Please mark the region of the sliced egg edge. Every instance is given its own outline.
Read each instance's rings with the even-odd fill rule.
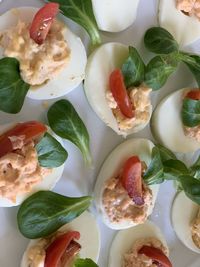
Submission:
[[[122,230],[117,233],[112,242],[109,255],[109,260],[108,267],[121,267],[122,265],[124,253],[128,253],[135,241],[141,238],[148,238],[152,237],[156,238],[161,241],[162,244],[168,249],[167,243],[160,229],[153,223],[147,220],[144,224],[138,225],[125,230]]]
[[[200,249],[196,247],[192,239],[191,230],[190,226],[192,222],[195,218],[198,212],[199,206],[196,204],[186,196],[184,192],[179,192],[181,193],[178,193],[174,200],[171,213],[172,224],[177,236],[184,245],[191,250],[197,253],[200,253]]]
[[[151,128],[154,135],[157,140],[163,145],[169,149],[175,152],[185,153],[197,151],[200,147],[200,143],[188,137],[184,134],[183,126],[181,118],[181,112],[183,96],[184,92],[188,88],[184,88],[172,93],[163,99],[158,105],[155,109],[152,115],[151,122]]]
[[[133,223],[135,222],[125,221],[119,223],[111,222],[106,213],[102,201],[102,197],[104,189],[105,181],[114,176],[118,174],[120,169],[123,165],[123,164],[129,157],[134,155],[138,155],[143,162],[144,160],[148,167],[151,160],[151,153],[153,146],[154,146],[152,142],[146,139],[138,139],[130,139],[124,142],[115,148],[108,156],[101,167],[99,174],[98,174],[94,190],[94,198],[97,210],[101,217],[103,221],[109,228],[117,230],[124,229],[131,227],[137,224]],[[147,211],[148,217],[152,213],[155,203],[157,195],[159,189],[159,185],[153,185],[149,187],[152,191],[153,195],[152,205],[149,206],[148,213]]]
[[[30,87],[27,97],[38,100],[46,100],[55,98],[60,97],[68,93],[77,87],[81,83],[84,78],[85,74],[85,69],[87,61],[87,57],[85,48],[80,38],[73,33],[66,26],[66,31],[64,35],[67,42],[71,51],[70,59],[68,63],[64,69],[60,72],[56,78],[48,82],[43,85],[34,87]],[[38,8],[28,7],[21,7],[12,9],[0,16],[0,31],[3,31],[12,27],[16,25],[19,19],[27,23],[31,22],[35,14],[38,10]],[[0,52],[0,58],[4,57],[3,54],[3,50],[1,47]],[[64,22],[62,15],[58,19]]]
[[[80,232],[80,238],[77,242],[81,245],[81,249],[79,254],[80,258],[89,258],[96,262],[98,261],[99,254],[100,250],[100,234],[99,227],[94,216],[90,212],[86,211],[85,212],[71,222],[63,226],[58,230],[61,232],[66,232],[72,230]],[[38,240],[37,239],[35,240],[31,240],[28,245],[23,255],[21,263],[21,267],[28,267],[27,257],[28,249],[32,246],[36,244],[37,244]]]
[[[125,136],[142,130],[148,123],[150,119],[152,111],[152,106],[149,107],[149,117],[147,121],[143,124],[137,126],[125,132],[119,129],[118,124],[114,115],[113,114],[111,109],[108,104],[106,97],[106,92],[109,87],[109,79],[111,72],[117,68],[121,68],[124,62],[129,56],[128,46],[122,44],[120,43],[113,42],[104,44],[94,51],[89,57],[88,62],[86,68],[86,72],[84,86],[85,93],[89,103],[92,108],[98,116],[104,123],[115,131],[119,135]]]

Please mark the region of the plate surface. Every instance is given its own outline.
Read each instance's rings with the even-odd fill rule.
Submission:
[[[123,138],[118,136],[111,129],[106,127],[95,114],[90,107],[84,94],[82,86],[80,86],[65,97],[71,101],[83,119],[90,133],[91,141],[91,147],[93,158],[93,168],[88,169],[84,165],[81,155],[76,147],[69,142],[65,142],[65,146],[69,154],[64,173],[62,178],[56,186],[55,191],[70,196],[79,196],[92,194],[94,183],[101,165],[106,157],[117,145],[123,141]],[[151,218],[161,229],[166,238],[169,245],[171,259],[173,263],[173,267],[200,267],[200,262],[199,255],[194,253],[189,250],[179,241],[174,232],[170,220],[170,212],[175,190],[171,183],[167,183],[161,186],[154,212]],[[0,211],[0,242],[1,246],[0,253],[0,267],[18,267],[23,253],[28,242],[28,240],[22,237],[17,228],[16,219],[17,208],[1,208]],[[133,26],[121,33],[115,34],[102,33],[104,42],[111,41],[118,41],[128,45],[129,44],[136,46],[142,54],[146,62],[152,56],[145,50],[142,38],[145,32],[149,27],[157,25],[157,0],[140,0],[137,18]],[[46,120],[47,104],[50,105],[53,101],[44,102],[31,100],[27,98],[23,108],[19,114],[15,115],[10,115],[0,112],[0,124],[15,121],[21,121],[35,119]],[[170,78],[166,85],[160,92],[154,93],[152,98],[154,106],[166,95],[175,90],[191,85],[193,81],[193,77],[190,73],[184,66],[180,66],[179,70]],[[101,221],[97,214],[102,236],[102,245],[99,263],[99,267],[106,267],[110,245],[116,232],[107,228]],[[28,5],[38,7],[42,5],[45,1],[33,0],[26,1],[24,0],[3,0],[0,4],[0,15],[9,9],[18,6]],[[84,32],[81,28],[70,21],[66,20],[68,26],[87,44],[88,40]],[[128,137],[130,138],[134,136],[153,139],[148,127],[141,132]],[[186,49],[200,54],[200,41],[195,44]]]

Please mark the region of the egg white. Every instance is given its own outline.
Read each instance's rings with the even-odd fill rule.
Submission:
[[[119,231],[114,238],[112,243],[109,255],[109,260],[108,267],[122,267],[123,257],[132,247],[135,241],[139,239],[148,238],[152,238],[150,237],[156,238],[161,241],[162,244],[167,248],[168,248],[165,238],[162,234],[159,228],[153,223],[149,221],[146,221],[145,223],[128,229]]]
[[[170,32],[181,46],[185,46],[195,41],[200,38],[200,21],[194,16],[191,17],[184,14],[176,8],[176,1],[174,0],[160,0],[159,7],[159,23],[161,27],[163,27]]]
[[[200,249],[196,247],[192,239],[191,231],[190,226],[192,222],[195,218],[196,217],[198,212],[199,206],[196,204],[186,196],[184,192],[180,192],[176,197],[173,203],[172,210],[172,222],[174,230],[179,238],[183,244],[191,250],[195,252],[200,253]]]
[[[166,147],[171,150],[175,152],[185,153],[197,151],[200,147],[200,143],[191,138],[185,136],[182,122],[181,117],[181,112],[183,100],[183,93],[188,89],[184,88],[173,93],[164,98],[158,105],[154,111],[152,116],[151,123],[151,128],[154,135],[157,140]]]
[[[124,62],[128,57],[129,53],[128,46],[118,43],[107,43],[96,49],[90,56],[86,68],[86,75],[84,85],[85,92],[90,105],[102,121],[108,126],[114,130],[117,134],[125,136],[139,131],[143,129],[148,123],[150,119],[152,111],[151,105],[149,111],[150,115],[147,122],[131,129],[126,132],[119,130],[117,121],[113,114],[111,109],[108,105],[106,98],[106,92],[109,87],[109,79],[110,75],[115,68],[120,68]]]
[[[95,218],[92,214],[87,211],[86,211],[71,222],[65,225],[58,230],[63,233],[72,230],[80,232],[80,238],[77,242],[81,245],[81,249],[79,253],[80,258],[90,258],[95,262],[99,261],[98,260],[100,249],[100,234],[98,225]],[[36,240],[31,240],[25,252],[24,253],[21,263],[21,267],[28,267],[27,257],[27,253],[29,248],[34,245],[38,242],[37,238]]]
[[[117,230],[124,229],[131,227],[137,224],[133,223],[135,222],[125,221],[119,223],[111,222],[105,211],[103,206],[102,199],[104,188],[106,180],[113,177],[118,174],[120,170],[125,162],[129,157],[134,155],[138,155],[142,161],[149,165],[151,161],[151,154],[153,146],[154,146],[152,142],[146,139],[129,139],[118,146],[114,149],[106,159],[103,164],[98,175],[96,183],[94,190],[94,196],[97,210],[101,217],[103,221],[109,228]],[[155,203],[157,195],[159,189],[159,185],[153,185],[148,187],[152,190],[153,196],[152,204],[148,210],[148,217],[152,213]]]
[[[96,0],[92,0],[93,9],[94,13],[99,29],[103,31],[112,32],[119,32],[124,30],[130,26],[131,25],[132,25],[136,18],[138,5],[140,0],[100,0],[102,1]]]
[[[34,193],[41,190],[49,190],[53,189],[58,181],[62,176],[64,169],[64,167],[65,163],[59,167],[53,169],[51,173],[49,175],[45,176],[43,180],[39,183],[32,187],[32,190],[29,192],[27,192],[17,196],[16,201],[17,202],[13,202],[10,200],[9,199],[0,197],[0,207],[8,207],[17,206],[21,204],[25,199]],[[13,127],[14,127],[15,123],[8,123],[10,124],[0,125],[0,134],[4,133],[4,132]],[[55,134],[48,128],[48,132],[58,141],[59,141],[63,147],[63,144],[62,139]]]
[[[79,37],[78,37],[67,28],[64,35],[70,49],[71,50],[70,59],[67,65],[55,79],[48,82],[40,86],[35,87],[30,87],[29,91],[27,95],[30,99],[45,100],[60,97],[68,93],[75,88],[81,83],[84,78],[85,73],[85,69],[87,61],[87,57],[85,49],[83,44]],[[0,31],[4,31],[10,28],[15,26],[19,20],[29,23],[31,22],[35,14],[38,10],[37,8],[27,7],[22,7],[18,8],[12,9],[0,16]],[[3,54],[3,50],[0,46],[0,58],[4,57]],[[63,20],[60,15],[61,20]]]

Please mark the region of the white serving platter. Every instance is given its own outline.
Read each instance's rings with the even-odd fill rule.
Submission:
[[[118,136],[109,128],[103,124],[90,107],[84,94],[82,86],[79,87],[64,97],[71,101],[83,119],[89,131],[91,140],[91,147],[93,159],[93,168],[88,169],[84,164],[81,155],[76,147],[68,142],[64,142],[69,155],[63,176],[55,188],[55,192],[70,196],[79,196],[92,194],[94,183],[101,165],[106,157],[117,145],[123,141],[123,138]],[[170,214],[172,202],[175,194],[175,190],[172,183],[167,183],[161,186],[161,187],[155,208],[151,218],[161,229],[167,240],[170,251],[170,257],[173,263],[173,267],[200,267],[200,257],[186,248],[177,238],[171,224]],[[21,258],[28,242],[18,231],[16,220],[17,208],[0,208],[0,267],[19,267]],[[120,41],[125,44],[131,44],[138,48],[146,62],[151,56],[144,47],[142,36],[149,27],[157,25],[157,0],[141,0],[138,11],[137,19],[133,26],[121,33],[116,34],[102,33],[104,42],[113,41]],[[10,115],[0,112],[0,124],[16,121],[30,120],[33,119],[46,120],[47,106],[56,101],[34,101],[27,98],[23,108],[19,114],[15,115]],[[153,94],[153,102],[154,106],[166,95],[175,90],[191,85],[193,82],[193,78],[189,71],[182,65],[177,72],[171,77],[164,88],[160,91]],[[99,225],[101,230],[102,244],[99,262],[99,267],[107,267],[107,262],[110,245],[115,234],[115,231],[109,229],[102,223],[97,213]],[[45,1],[33,0],[4,0],[0,2],[0,15],[11,8],[22,6],[31,6],[40,7]],[[88,39],[84,31],[73,22],[66,20],[67,25],[87,44]],[[149,126],[141,132],[130,137],[144,137],[153,140]],[[195,44],[186,49],[200,54],[200,41]],[[91,209],[95,212],[94,208]]]

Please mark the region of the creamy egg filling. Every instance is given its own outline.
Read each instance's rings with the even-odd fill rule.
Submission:
[[[33,41],[30,37],[29,30],[30,25],[23,22],[19,21],[16,26],[10,29],[0,33],[0,44],[4,50],[4,56],[9,57],[13,57],[20,61],[20,69],[21,75],[24,81],[31,85],[40,85],[48,81],[56,78],[61,71],[65,68],[69,61],[70,57],[70,50],[65,40],[64,35],[66,29],[63,23],[56,20],[54,20],[46,39],[43,44],[39,45]]]
[[[44,178],[46,176],[52,172],[52,169],[43,168],[39,164],[34,142],[30,142],[24,145],[20,149],[20,139],[14,140],[16,146],[15,148],[16,150],[0,158],[0,197],[9,199],[13,202],[16,202],[16,197],[26,192],[30,192],[32,190],[33,186],[41,182]]]
[[[151,189],[143,183],[143,194],[144,204],[138,207],[129,196],[127,192],[122,185],[121,181],[119,176],[117,177],[112,177],[106,181],[103,193],[102,200],[103,206],[106,213],[110,221],[118,223],[125,221],[130,221],[138,224],[142,223],[146,220],[148,215],[147,213],[149,208],[152,204],[152,198],[153,198]]]
[[[60,231],[56,232],[56,233],[49,237],[39,239],[36,243],[28,248],[27,253],[27,259],[28,267],[44,267],[45,265],[46,251],[47,249],[56,239],[57,238],[64,233]],[[74,260],[78,253],[78,251],[69,259],[67,259],[67,265],[63,258],[61,258],[61,263],[59,266],[61,267],[72,266],[72,264]]]
[[[200,18],[200,0],[176,0],[176,5],[177,9],[183,12],[187,15],[190,16],[194,16],[198,18],[199,20]]]
[[[125,132],[142,124],[144,124],[149,120],[150,114],[151,101],[150,98],[151,89],[144,86],[139,86],[141,87],[134,87],[129,89],[129,95],[132,105],[133,110],[135,115],[133,118],[128,118],[122,114],[122,113],[118,107],[117,103],[114,98],[110,90],[107,90],[106,94],[106,98],[108,105],[112,110],[113,114],[115,117],[118,124],[118,126],[120,130]]]
[[[145,255],[141,254],[139,254],[139,251],[144,245],[147,246],[153,247],[161,250],[164,254],[168,256],[169,254],[168,248],[165,247],[159,239],[152,237],[150,238],[142,238],[135,241],[132,247],[129,252],[126,253],[123,258],[123,262],[122,267],[156,267],[159,265],[153,263],[152,259],[151,259]]]
[[[200,207],[198,213],[196,217],[193,221],[191,225],[191,233],[193,241],[196,246],[196,247],[200,249]]]

